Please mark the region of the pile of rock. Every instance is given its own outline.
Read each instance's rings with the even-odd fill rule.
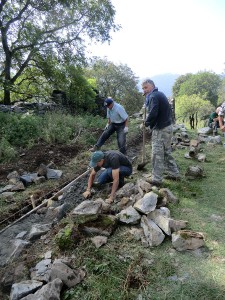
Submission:
[[[10,172],[7,176],[8,184],[0,189],[0,198],[4,198],[8,201],[12,200],[13,196],[15,192],[23,191],[27,188],[26,187],[32,184],[39,184],[49,179],[58,179],[62,176],[62,171],[49,168],[50,167],[43,165],[45,164],[41,164],[36,173],[24,173],[21,175],[16,171]]]
[[[171,237],[173,247],[179,251],[194,250],[204,245],[204,237],[201,233],[183,229],[187,227],[187,221],[173,219],[170,215],[170,211],[167,206],[172,202],[174,206],[178,201],[177,197],[167,188],[158,189],[157,187],[151,185],[145,177],[137,180],[136,184],[131,182],[124,185],[124,187],[117,191],[115,202],[111,205],[106,203],[103,199],[87,200],[80,203],[70,212],[68,216],[71,221],[72,226],[78,230],[82,237],[87,237],[98,248],[107,243],[108,239],[114,232],[117,227],[123,224],[130,226],[129,232],[134,239],[139,240],[146,247],[150,247],[159,246],[164,240],[166,236]],[[60,299],[60,292],[63,286],[71,287],[83,280],[86,272],[82,269],[75,269],[67,262],[56,260],[53,263],[50,258],[46,256],[44,260],[40,261],[32,270],[30,277],[31,279],[12,284],[11,294],[10,298],[15,300],[20,299],[41,299],[42,295],[53,293],[56,299]],[[34,224],[29,233],[20,233],[18,237],[14,240],[14,249],[11,250],[12,254],[8,261],[12,261],[16,256],[20,255],[21,251],[36,239],[47,234],[50,230],[54,219],[45,217],[50,221],[44,224]],[[47,210],[55,210],[55,218],[60,210],[52,207]],[[71,235],[72,243],[77,244],[73,234]],[[8,276],[8,272],[4,280],[7,282]],[[57,237],[61,236],[59,231]]]

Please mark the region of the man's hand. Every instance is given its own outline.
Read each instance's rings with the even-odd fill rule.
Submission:
[[[105,130],[107,130],[109,126],[109,123],[107,123],[104,129]]]
[[[108,198],[104,201],[108,204],[111,204],[113,202],[113,198],[110,194],[109,198]]]
[[[225,132],[225,126],[222,126],[221,129],[222,132]]]
[[[83,194],[83,197],[87,199],[88,198],[91,196],[91,192],[88,188]]]
[[[127,134],[128,132],[128,127],[126,127],[128,126],[124,127],[124,133]]]

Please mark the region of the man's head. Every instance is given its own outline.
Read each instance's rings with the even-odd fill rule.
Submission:
[[[105,99],[104,104],[106,107],[107,105],[107,108],[111,109],[113,107],[114,101],[111,97],[109,97]]]
[[[148,79],[144,79],[142,82],[142,84],[143,94],[146,95],[152,91],[155,87],[155,85],[153,81],[151,79],[147,78]]]
[[[103,165],[104,159],[104,153],[101,151],[95,151],[92,155],[91,160],[89,166],[92,167],[97,167],[95,166],[101,167]]]

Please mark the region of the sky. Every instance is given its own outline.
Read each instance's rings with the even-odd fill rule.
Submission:
[[[210,71],[220,74],[225,70],[225,0],[111,0],[116,12],[115,22],[122,26],[121,30],[112,34],[112,42],[103,44],[92,45],[90,49],[92,56],[104,57],[116,64],[126,64],[133,72],[140,79],[167,73],[177,74],[196,73],[200,71]]]

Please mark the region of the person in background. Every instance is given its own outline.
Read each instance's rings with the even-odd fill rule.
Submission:
[[[215,111],[210,114],[208,124],[209,127],[212,128],[214,133],[217,133],[217,128],[221,127],[219,126],[219,122],[218,113],[221,108],[222,107],[217,107]]]
[[[219,127],[224,134],[225,137],[225,124],[224,126],[225,122],[225,103],[224,101],[218,109],[218,115]]]
[[[180,178],[179,170],[175,161],[171,154],[171,139],[173,134],[172,119],[172,112],[171,107],[167,98],[162,92],[160,92],[151,79],[145,79],[142,83],[142,87],[146,100],[148,107],[147,111],[148,113],[145,122],[145,126],[150,128],[152,131],[152,174],[151,183],[160,186],[162,183],[163,177],[163,173],[166,171],[168,175],[163,178],[174,180],[179,180]]]
[[[117,103],[110,97],[105,99],[104,104],[107,108],[107,117],[108,121],[104,131],[93,148],[89,150],[93,152],[100,149],[101,147],[110,136],[111,136],[115,131],[117,135],[117,139],[118,147],[120,152],[126,155],[126,135],[128,132],[128,115],[125,110],[123,106]]]
[[[124,177],[130,176],[132,173],[132,165],[129,159],[125,155],[118,151],[114,150],[110,150],[105,152],[99,151],[95,151],[92,156],[89,166],[93,168],[90,174],[86,191],[83,194],[84,197],[87,198],[91,196],[91,188],[94,184],[94,186],[99,186],[109,182],[113,182],[110,196],[106,201],[106,203],[112,203],[116,192],[118,188],[122,187],[124,184]],[[98,177],[97,181],[95,183],[94,181],[96,174],[101,168],[106,168]]]

